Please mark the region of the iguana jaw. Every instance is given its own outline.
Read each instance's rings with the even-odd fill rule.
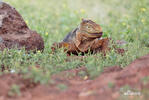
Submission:
[[[88,37],[91,38],[100,38],[102,36],[103,32],[98,32],[100,33],[88,33]]]
[[[87,37],[90,38],[100,38],[102,36],[103,32],[100,32],[98,31],[94,33],[89,32],[85,31],[82,31],[81,29],[81,32],[79,28],[78,32],[86,34]]]

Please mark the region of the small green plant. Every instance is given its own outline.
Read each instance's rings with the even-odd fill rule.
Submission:
[[[32,80],[36,83],[38,83],[38,82],[42,84],[46,84],[49,83],[50,77],[50,71],[44,71],[43,69],[39,68],[36,67],[36,66],[32,66],[34,67],[31,67],[30,71],[29,69],[28,72],[27,71],[26,76],[24,72],[24,77],[25,75],[27,79],[28,78],[34,79]]]
[[[81,71],[77,74],[82,78],[85,78],[83,77],[87,76],[87,72],[85,71]]]
[[[102,72],[102,66],[100,66],[100,64],[99,64],[100,62],[96,60],[95,59],[94,56],[90,56],[90,57],[86,58],[86,61],[87,63],[85,64],[85,66],[87,68],[87,72],[89,74],[89,76],[92,79],[96,78],[100,74],[100,72]],[[100,67],[99,66],[100,66]]]
[[[58,84],[57,87],[58,88],[63,91],[67,90],[68,86],[64,84]]]
[[[10,89],[8,93],[8,96],[21,96],[21,94],[20,87],[18,85],[14,84],[13,84]]]
[[[113,82],[109,82],[108,85],[109,88],[113,88],[115,85]]]
[[[149,76],[147,76],[141,79],[141,80],[143,83],[145,85],[149,83]]]

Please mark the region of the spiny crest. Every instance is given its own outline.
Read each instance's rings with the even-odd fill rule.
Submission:
[[[89,19],[86,19],[82,18],[82,24],[91,23],[92,24],[96,24],[96,23]]]

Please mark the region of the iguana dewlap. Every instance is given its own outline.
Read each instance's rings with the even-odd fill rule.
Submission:
[[[89,50],[93,51],[98,48],[99,48],[104,44],[102,43],[106,40],[105,39],[101,39],[102,33],[103,35],[102,29],[99,25],[94,22],[90,20],[82,19],[82,22],[81,23],[77,28],[70,32],[68,34],[64,39],[62,42],[58,43],[54,43],[53,46],[53,47],[57,47],[59,48],[64,47],[66,51],[70,53],[77,52],[87,52]]]

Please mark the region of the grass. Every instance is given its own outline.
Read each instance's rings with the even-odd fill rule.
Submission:
[[[20,87],[18,86],[19,85],[13,84],[10,89],[8,93],[8,96],[13,96],[18,95],[16,96],[21,96]]]
[[[149,5],[148,7],[149,1],[147,0],[113,0],[89,0],[85,2],[82,0],[23,0],[3,0],[10,4],[17,9],[24,19],[28,25],[32,30],[36,30],[43,38],[45,43],[45,49],[43,53],[39,52],[36,54],[31,53],[27,55],[24,50],[12,50],[0,52],[0,66],[6,66],[9,71],[5,69],[4,73],[23,73],[25,78],[33,78],[35,82],[46,83],[50,81],[50,76],[65,70],[73,69],[82,66],[86,67],[91,77],[95,77],[100,74],[104,67],[118,65],[122,67],[125,67],[135,59],[148,53],[149,53],[149,19],[148,21],[149,13]],[[113,51],[109,52],[105,58],[102,57],[101,54],[93,55],[85,55],[88,57],[83,59],[83,61],[78,60],[78,59],[67,61],[67,55],[60,49],[58,53],[54,54],[51,54],[51,50],[50,48],[53,42],[58,42],[62,40],[64,36],[79,24],[82,18],[89,18],[95,21],[102,26],[104,32],[104,36],[110,37],[114,40],[124,40],[128,42],[128,44],[120,47],[129,50],[122,56],[117,54]],[[41,68],[36,68],[37,64]]]

